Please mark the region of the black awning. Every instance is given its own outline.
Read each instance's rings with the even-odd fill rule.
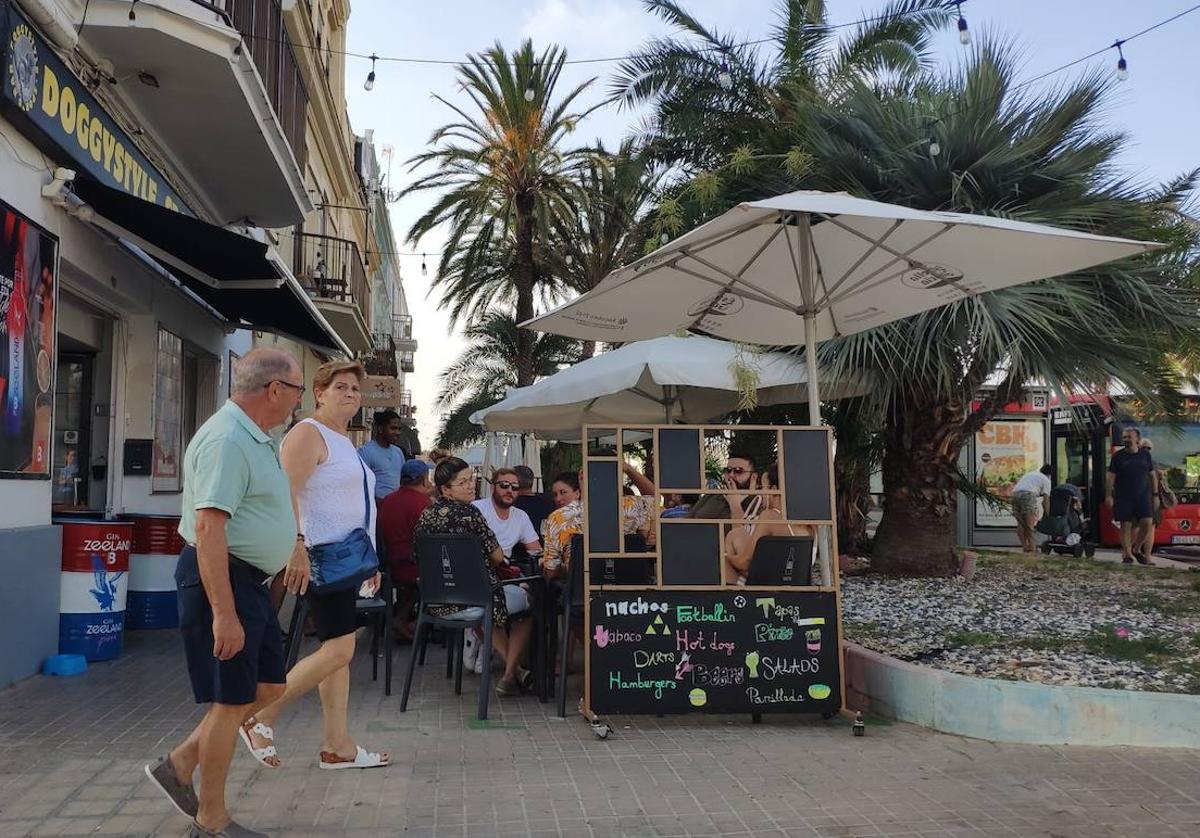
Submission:
[[[145,252],[181,283],[185,288],[231,322],[242,327],[276,332],[333,352],[347,352],[345,345],[318,311],[296,279],[263,242],[156,205],[82,177],[74,182],[74,194],[95,212],[94,223]]]

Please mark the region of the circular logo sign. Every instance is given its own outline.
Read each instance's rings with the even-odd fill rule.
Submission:
[[[19,24],[12,31],[9,44],[7,70],[8,82],[15,103],[23,110],[27,112],[32,109],[36,101],[38,70],[38,59],[36,43],[30,29],[25,24]]]
[[[1192,527],[1192,520],[1184,518],[1178,521],[1178,526],[1180,530],[1185,531],[1189,531]]]
[[[921,265],[915,265],[901,275],[901,283],[913,289],[932,290],[950,286],[963,279],[963,272],[948,266],[929,263]]]
[[[716,295],[707,297],[690,307],[687,313],[689,317],[699,317],[703,315],[726,316],[736,314],[744,308],[745,300],[739,295],[728,292],[723,292]]]

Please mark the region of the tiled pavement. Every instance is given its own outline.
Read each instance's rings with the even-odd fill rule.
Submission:
[[[532,697],[494,700],[489,723],[474,722],[473,677],[456,698],[433,646],[406,715],[398,712],[398,694],[384,699],[381,685],[372,684],[366,654],[356,660],[351,712],[354,730],[373,748],[390,750],[396,763],[386,771],[320,772],[314,766],[320,733],[316,696],[305,698],[276,726],[284,770],[260,769],[239,746],[232,774],[231,807],[244,822],[277,834],[449,836],[899,836],[903,835],[1118,836],[1200,835],[1200,751],[1009,746],[937,734],[912,726],[872,724],[865,738],[853,738],[845,721],[788,720],[752,725],[744,718],[615,718],[610,739],[599,742],[577,715],[561,720]],[[35,677],[0,694],[0,835],[179,835],[187,825],[144,779],[140,767],[180,738],[196,721],[174,632],[128,634],[126,656],[114,663],[93,665],[86,676],[63,680]],[[397,652],[397,672],[408,659],[406,646]]]

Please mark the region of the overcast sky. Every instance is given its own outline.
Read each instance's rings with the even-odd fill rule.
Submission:
[[[353,0],[348,36],[348,51],[385,56],[457,60],[498,40],[511,50],[525,37],[533,37],[536,49],[555,41],[565,47],[571,60],[619,56],[633,50],[648,37],[669,31],[636,0],[454,0],[438,3],[399,0]],[[1200,10],[1125,46],[1130,76],[1113,97],[1106,114],[1110,124],[1130,134],[1132,141],[1124,159],[1132,173],[1148,180],[1163,180],[1200,164],[1200,116],[1195,81],[1200,75]],[[972,30],[1015,38],[1024,53],[1023,78],[1033,77],[1113,43],[1193,5],[1189,0],[1052,0],[971,0],[961,6]],[[347,58],[349,111],[354,130],[374,129],[377,146],[393,145],[392,187],[401,188],[410,180],[402,161],[424,149],[431,131],[452,116],[431,94],[454,97],[454,66],[379,62],[374,91],[362,90],[370,61]],[[440,373],[464,346],[428,292],[442,236],[431,233],[414,250],[429,252],[430,276],[421,276],[421,256],[401,258],[401,271],[419,345],[415,373],[407,377],[416,402],[422,443],[430,447],[440,422],[432,407]],[[775,21],[776,3],[769,0],[683,0],[685,7],[707,25],[749,40],[766,36]],[[597,138],[614,145],[635,121],[630,113],[606,108],[591,116],[575,133],[581,143]],[[589,100],[602,98],[616,62],[568,66],[560,83],[565,89],[595,76]],[[392,206],[392,223],[402,250],[408,227],[428,206],[433,196],[418,194]],[[875,15],[884,4],[872,0],[828,0],[835,24]],[[955,32],[948,32],[938,43],[938,59],[948,66],[963,56]],[[1040,83],[1050,85],[1094,66],[1115,67],[1115,50]]]

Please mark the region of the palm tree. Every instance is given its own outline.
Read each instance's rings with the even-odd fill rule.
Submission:
[[[610,90],[619,103],[628,107],[650,104],[652,112],[642,128],[642,139],[656,159],[677,168],[687,177],[705,174],[727,166],[732,157],[769,156],[777,165],[745,173],[736,162],[731,173],[741,180],[737,189],[724,188],[725,198],[736,203],[744,193],[762,196],[764,183],[773,183],[803,170],[803,151],[797,146],[798,127],[814,102],[838,101],[852,81],[866,79],[881,86],[931,66],[931,34],[950,19],[945,0],[892,0],[873,18],[857,25],[848,35],[829,25],[826,0],[778,0],[778,22],[768,42],[748,44],[704,26],[675,0],[645,0],[646,8],[679,30],[683,38],[655,39],[620,65]]]
[[[601,144],[596,147],[594,156],[577,171],[574,180],[575,209],[554,220],[552,245],[546,248],[541,264],[559,282],[555,290],[568,290],[580,294],[588,292],[610,273],[639,257],[648,233],[646,219],[648,206],[655,196],[662,170],[654,166],[645,150],[636,149],[632,140],[626,139],[615,153],[607,153]],[[589,341],[583,344],[582,358],[593,357],[596,343]]]
[[[483,437],[483,428],[468,421],[472,414],[501,400],[510,388],[518,386],[518,365],[524,351],[537,377],[552,375],[563,365],[569,365],[579,360],[579,343],[573,339],[551,334],[535,334],[527,351],[520,340],[531,333],[518,327],[518,320],[508,312],[494,310],[484,314],[464,330],[468,346],[455,362],[440,374],[440,391],[434,407],[444,413],[443,426],[436,443],[440,447],[453,449]]]
[[[1157,189],[1142,188],[1120,174],[1115,164],[1125,137],[1097,126],[1110,82],[1096,74],[1038,96],[1016,87],[1012,51],[986,40],[964,66],[944,79],[923,78],[900,93],[854,84],[836,108],[822,108],[805,121],[806,147],[814,159],[809,185],[923,209],[979,213],[1133,238],[1158,239],[1170,246],[1156,255],[1104,265],[1076,274],[977,296],[893,324],[824,344],[821,357],[832,375],[869,372],[877,383],[869,397],[884,438],[883,475],[885,507],[874,545],[873,564],[884,571],[915,574],[943,573],[954,567],[955,512],[960,476],[957,463],[965,442],[1031,381],[1044,381],[1064,392],[1103,392],[1116,381],[1154,405],[1180,380],[1166,348],[1194,346],[1200,320],[1195,289],[1198,231],[1180,212],[1198,178],[1195,172]],[[974,405],[988,378],[1000,370],[1004,379],[991,395]],[[931,155],[930,133],[941,148]]]
[[[529,39],[510,56],[499,43],[482,53],[470,56],[458,68],[459,86],[473,104],[463,108],[442,97],[436,97],[456,114],[457,120],[437,129],[430,138],[431,149],[410,159],[411,170],[430,163],[438,168],[418,179],[401,194],[437,189],[441,193],[431,208],[412,225],[407,237],[411,243],[441,224],[449,224],[449,236],[439,265],[437,282],[458,282],[454,299],[469,299],[474,275],[495,268],[494,252],[512,244],[511,280],[518,323],[533,317],[536,279],[535,246],[538,230],[548,230],[549,222],[569,205],[571,173],[588,152],[562,149],[562,142],[588,110],[574,111],[575,101],[591,82],[583,82],[559,98],[554,94],[567,54],[555,45],[538,55]],[[517,333],[517,384],[531,384],[537,371],[531,354],[533,333]]]

